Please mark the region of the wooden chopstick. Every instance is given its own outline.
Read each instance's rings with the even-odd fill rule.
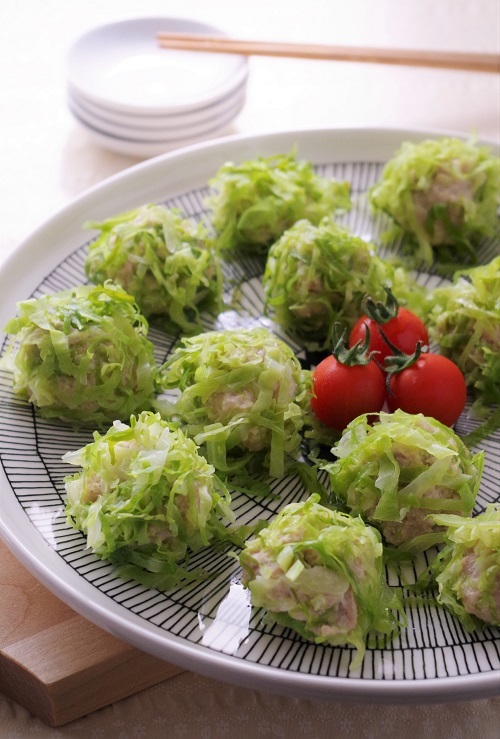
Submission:
[[[292,57],[299,58],[412,66],[484,72],[500,72],[500,55],[489,53],[448,52],[335,46],[315,44],[283,43],[243,40],[194,34],[173,33],[159,32],[156,36],[161,48],[219,53],[236,54],[248,56]]]

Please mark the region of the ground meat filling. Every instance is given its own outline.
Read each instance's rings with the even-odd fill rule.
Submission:
[[[206,403],[207,414],[212,422],[219,422],[223,424],[227,424],[250,413],[258,399],[259,387],[255,384],[238,390],[224,389],[212,393]],[[268,428],[243,422],[240,426],[240,442],[243,447],[253,452],[258,452],[269,446],[270,438],[270,432]],[[272,397],[274,402],[277,406],[287,404],[294,400],[297,390],[297,385],[292,375],[291,367],[283,367],[283,380],[274,382]],[[255,353],[259,361],[264,365],[265,353],[262,349]],[[256,357],[252,356],[248,361],[255,361]]]
[[[474,615],[484,621],[496,625],[500,624],[500,571],[497,572],[494,578],[493,588],[489,597],[485,598],[483,591],[479,586],[479,580],[481,573],[478,567],[478,559],[476,554],[472,548],[465,552],[461,565],[461,571],[462,577],[457,588],[459,596],[463,605],[467,612]]]
[[[395,546],[399,546],[419,536],[444,530],[434,522],[427,517],[436,510],[424,507],[409,507],[401,521],[381,521],[373,517],[375,506],[367,513],[369,518],[380,530],[387,542]],[[416,466],[430,467],[435,460],[432,456],[421,450],[417,452],[401,445],[393,445],[393,456],[401,468]],[[458,493],[442,485],[436,485],[423,492],[421,498],[426,499],[435,499],[450,500],[459,499]],[[453,512],[460,515],[460,511]]]
[[[418,222],[427,232],[431,245],[437,245],[450,243],[450,227],[458,227],[463,224],[464,216],[464,207],[462,203],[473,199],[474,192],[471,180],[458,178],[447,170],[440,168],[436,172],[429,187],[425,189],[417,189],[412,192],[412,198],[415,209],[415,214]],[[438,205],[444,206],[444,217],[432,218],[433,209]]]
[[[358,620],[358,607],[352,587],[346,578],[321,565],[321,556],[314,550],[306,549],[301,552],[301,560],[306,566],[295,580],[290,581],[281,567],[271,556],[269,552],[264,549],[253,554],[254,563],[252,579],[248,572],[243,574],[243,584],[247,584],[250,579],[258,580],[264,578],[273,584],[267,590],[268,609],[277,612],[286,612],[293,618],[299,621],[308,621],[308,628],[314,635],[326,637],[349,632],[356,628]],[[295,535],[290,540],[296,540],[301,537],[294,531]],[[358,574],[365,576],[363,569],[358,567]]]

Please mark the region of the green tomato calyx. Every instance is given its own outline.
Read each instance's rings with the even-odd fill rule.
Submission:
[[[362,303],[362,309],[365,314],[379,325],[387,323],[398,315],[399,307],[399,303],[388,286],[382,286],[387,295],[386,302],[376,301],[369,295],[365,296]]]
[[[346,334],[346,329],[343,329],[340,324],[336,323],[332,329],[332,342],[333,346],[332,353],[336,360],[341,364],[347,366],[361,366],[369,364],[372,360],[377,352],[368,352],[370,343],[370,333],[368,325],[365,324],[366,331],[365,336],[363,341],[359,340],[356,344],[349,348],[347,343]]]

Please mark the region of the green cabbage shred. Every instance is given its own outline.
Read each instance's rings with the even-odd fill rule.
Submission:
[[[93,442],[78,450],[64,455],[63,462],[82,467],[81,471],[64,479],[67,494],[66,511],[68,523],[86,534],[87,546],[98,556],[120,566],[120,573],[159,590],[165,590],[204,576],[204,572],[188,570],[184,562],[187,555],[209,545],[216,539],[224,540],[229,537],[222,521],[233,523],[229,494],[208,463],[198,452],[196,445],[179,430],[168,425],[157,413],[143,412],[137,417],[131,416],[129,425],[117,420],[103,436],[95,432]]]
[[[429,296],[429,302],[432,307],[429,312],[429,323],[431,338],[438,344],[440,352],[456,363],[464,374],[468,386],[474,390],[477,399],[472,410],[480,415],[487,413],[486,406],[500,403],[500,255],[487,264],[456,272],[452,285],[445,285],[434,289]]]
[[[407,235],[405,244],[414,264],[421,262],[428,268],[435,259],[445,267],[453,270],[460,266],[472,265],[475,261],[478,238],[492,236],[498,223],[497,213],[500,194],[500,158],[492,155],[489,147],[477,145],[473,139],[465,141],[447,137],[418,143],[405,142],[386,165],[380,181],[370,189],[369,198],[374,209],[385,212],[397,226],[387,234],[388,239],[401,232]]]
[[[332,493],[345,503],[352,515],[359,515],[381,530],[386,542],[412,552],[422,551],[443,541],[443,532],[427,516],[433,513],[454,513],[461,516],[469,516],[475,503],[484,463],[484,451],[473,455],[453,430],[434,419],[421,414],[413,415],[398,409],[392,414],[383,412],[359,416],[348,425],[338,443],[331,450],[338,460],[322,465],[329,473]]]
[[[265,328],[213,331],[183,339],[163,367],[163,384],[166,389],[179,389],[180,393],[174,405],[161,411],[164,416],[179,423],[186,433],[199,444],[208,460],[219,472],[228,473],[243,469],[258,474],[265,470],[273,477],[282,477],[299,455],[301,432],[308,420],[311,373],[301,369],[300,363],[290,347]]]
[[[336,646],[351,644],[357,649],[350,668],[359,668],[365,652],[367,637],[374,632],[389,635],[398,629],[402,612],[398,596],[386,583],[382,555],[383,549],[379,532],[362,521],[319,504],[319,495],[313,494],[307,501],[286,505],[267,526],[247,542],[239,557],[243,572],[242,582],[250,590],[252,605],[266,609],[268,619],[294,630],[309,641]]]
[[[97,284],[110,278],[134,296],[143,314],[148,318],[162,319],[164,327],[175,332],[180,329],[185,333],[191,333],[201,330],[200,310],[211,310],[217,314],[221,307],[222,281],[220,265],[213,242],[202,223],[193,224],[177,209],[169,209],[161,205],[149,204],[137,209],[126,212],[102,222],[87,222],[86,227],[101,230],[100,236],[90,244],[85,264],[85,271],[90,280]]]
[[[350,209],[350,186],[348,182],[340,182],[317,175],[309,161],[297,160],[293,152],[287,155],[282,154],[265,158],[260,157],[240,164],[229,162],[222,166],[210,183],[216,192],[207,200],[207,204],[212,210],[212,221],[217,234],[218,247],[227,252],[238,250],[261,256],[266,254],[270,245],[288,228],[297,221],[305,218],[317,224],[323,216]]]
[[[117,419],[125,419],[138,410],[151,409],[157,389],[158,369],[154,359],[152,343],[147,339],[148,321],[140,314],[134,299],[119,286],[107,282],[99,286],[81,286],[73,289],[20,302],[17,306],[17,317],[6,323],[5,332],[14,335],[3,363],[14,374],[13,389],[16,394],[32,403],[40,416],[68,421],[75,426],[101,426]]]
[[[370,294],[374,299],[385,300],[384,285],[391,288],[401,305],[406,305],[421,315],[425,305],[425,292],[409,275],[405,269],[379,257],[372,245],[325,217],[317,226],[303,219],[290,228],[270,248],[263,279],[265,294],[265,310],[294,339],[311,350],[324,349],[330,344],[333,325],[338,322],[349,330],[362,314],[361,304],[366,294]]]
[[[487,623],[500,627],[500,507],[490,503],[483,513],[467,519],[451,515],[436,515],[432,517],[437,524],[446,527],[445,546],[434,561],[431,567],[438,587],[437,601],[451,611],[468,631],[483,628]]]

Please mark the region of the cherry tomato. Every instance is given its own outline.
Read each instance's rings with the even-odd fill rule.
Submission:
[[[314,412],[320,421],[327,426],[339,431],[344,430],[348,423],[361,414],[379,412],[384,405],[386,392],[385,385],[385,375],[373,361],[361,365],[357,364],[349,366],[342,363],[332,355],[321,361],[313,372],[313,394],[311,398],[311,405]]]
[[[418,359],[412,364],[391,376],[389,382],[389,387],[392,394],[388,393],[387,398],[388,409],[392,412],[398,408],[412,414],[420,413],[432,417],[446,425],[451,426],[456,422],[464,409],[466,401],[467,391],[465,379],[459,368],[450,360],[442,355],[431,353],[422,353]]]
[[[380,332],[380,328],[395,347],[406,354],[412,354],[415,350],[418,340],[423,345],[429,345],[429,338],[427,330],[423,322],[412,312],[404,308],[399,308],[397,315],[381,325],[374,319],[364,315],[358,320],[351,331],[348,342],[349,347],[353,346],[359,341],[364,341],[366,333],[366,326],[368,326],[370,333],[369,351],[376,352],[375,358],[383,367],[385,357],[394,353],[384,340]]]

